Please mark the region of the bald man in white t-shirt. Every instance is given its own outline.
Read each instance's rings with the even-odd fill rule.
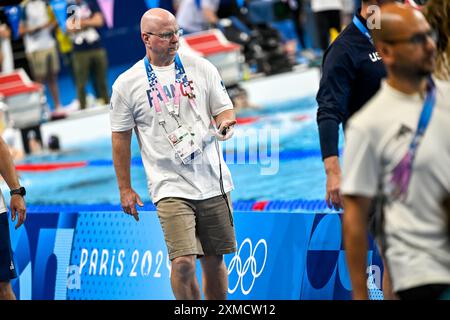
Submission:
[[[136,132],[147,177],[149,190],[163,230],[171,264],[171,285],[176,299],[201,299],[200,290],[196,274],[196,258],[200,258],[203,275],[202,282],[205,299],[226,299],[228,287],[227,271],[223,258],[224,254],[236,252],[236,245],[230,193],[233,187],[230,171],[224,161],[221,148],[216,140],[227,140],[232,136],[233,127],[236,122],[232,104],[217,70],[210,62],[200,57],[177,54],[181,32],[174,16],[166,10],[157,8],[146,11],[141,21],[141,37],[146,47],[146,56],[118,77],[113,86],[110,112],[112,135],[113,157],[123,210],[139,220],[136,205],[143,206],[140,196],[132,189],[130,174],[130,146],[132,130]]]

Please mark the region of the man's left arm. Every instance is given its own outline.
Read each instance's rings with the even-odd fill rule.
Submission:
[[[18,189],[20,185],[10,153],[8,147],[2,138],[0,138],[0,174],[4,179],[8,186],[11,190]],[[18,219],[17,223],[15,227],[17,229],[22,225],[26,218],[26,209],[24,200],[21,195],[15,194],[11,196],[10,206],[12,219],[14,221],[16,217],[16,214],[18,214]]]
[[[344,247],[346,251],[346,258],[352,286],[353,295],[353,299],[358,300],[368,300],[367,279],[366,275],[368,246],[367,235],[367,227],[368,213],[371,201],[371,197],[344,195],[344,199],[343,232]]]

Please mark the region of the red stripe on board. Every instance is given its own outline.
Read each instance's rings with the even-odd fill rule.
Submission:
[[[252,208],[253,211],[264,211],[265,209],[265,208],[269,202],[270,201],[258,201],[256,202],[255,202]]]
[[[238,125],[239,124],[248,124],[253,123],[261,119],[259,118],[261,117],[241,117],[236,119]]]
[[[297,115],[299,116],[294,116],[293,119],[295,121],[303,121],[311,119],[312,118],[308,115]]]
[[[46,171],[53,171],[63,169],[86,167],[87,165],[87,161],[83,161],[81,162],[59,163],[50,163],[30,164],[26,164],[16,165],[16,170],[21,171],[33,172]]]

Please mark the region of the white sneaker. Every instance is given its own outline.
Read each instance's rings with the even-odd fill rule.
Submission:
[[[96,100],[95,96],[94,96],[90,94],[89,94],[86,99],[86,104],[87,108],[95,107],[96,105]]]
[[[80,104],[78,99],[73,99],[72,102],[67,105],[66,105],[62,108],[65,108],[63,109],[69,112],[73,112],[79,110],[80,108]]]

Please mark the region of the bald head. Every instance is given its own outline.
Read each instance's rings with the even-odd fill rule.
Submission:
[[[415,28],[423,25],[426,21],[426,20],[422,13],[417,10],[399,3],[391,3],[381,6],[380,28],[376,28],[371,31],[375,43],[391,39],[403,38],[410,35]]]
[[[141,33],[150,31],[155,32],[163,26],[167,25],[171,25],[176,23],[176,19],[174,15],[168,11],[160,8],[152,8],[145,12],[141,19],[141,23],[140,25],[141,29]]]
[[[168,11],[160,8],[153,8],[144,13],[141,19],[141,38],[144,43],[146,50],[146,54],[152,64],[159,66],[166,66],[173,62],[174,58],[179,47],[180,31],[175,16]]]
[[[379,28],[372,29],[372,35],[374,39],[377,51],[381,57],[387,69],[388,75],[388,82],[400,84],[408,83],[412,86],[406,91],[411,92],[417,90],[418,86],[426,86],[425,78],[434,70],[435,62],[435,55],[436,47],[434,38],[435,36],[423,14],[419,11],[410,7],[399,4],[387,4],[382,6],[379,17],[380,21]]]

